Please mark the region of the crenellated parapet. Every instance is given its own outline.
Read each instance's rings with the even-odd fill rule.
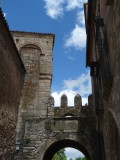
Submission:
[[[75,107],[83,106],[82,105],[82,99],[80,95],[78,94],[77,94],[74,99],[74,103]]]
[[[68,99],[66,95],[64,93],[61,97],[61,106],[57,107],[54,106],[54,99],[51,95],[48,100],[47,115],[49,117],[54,117],[52,116],[57,117],[73,116],[79,116],[80,110],[81,112],[82,104],[82,99],[80,95],[78,93],[74,98],[74,106],[68,106]]]
[[[47,116],[49,117],[53,117],[54,115],[54,99],[51,95],[48,99],[48,103],[47,112]]]
[[[68,108],[68,99],[66,95],[64,93],[61,97],[61,108],[63,112]]]

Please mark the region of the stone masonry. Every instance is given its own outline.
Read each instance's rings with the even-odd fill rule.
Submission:
[[[95,123],[96,119],[92,111],[91,107],[86,106],[82,106],[80,102],[82,102],[80,96],[76,95],[75,100],[75,102],[80,105],[78,105],[73,107],[67,106],[67,101],[62,97],[67,97],[64,94],[61,98],[61,104],[64,104],[59,107],[54,107],[54,99],[51,97],[48,98],[47,112],[47,116],[45,117],[36,117],[32,118],[27,116],[24,116],[23,121],[24,119],[24,126],[23,131],[24,133],[22,139],[19,139],[22,145],[17,157],[18,160],[26,159],[37,160],[47,160],[47,159],[51,160],[53,155],[55,154],[55,151],[59,150],[61,146],[59,142],[62,141],[62,147],[74,147],[78,149],[84,153],[88,159],[89,160],[94,160],[99,159],[96,146],[97,146],[97,136],[95,127]],[[53,149],[55,142],[59,144],[55,147],[58,150],[52,149],[51,145],[52,146],[53,144]],[[64,145],[63,144],[67,139],[68,143]],[[50,153],[48,152],[47,154],[47,149],[48,151],[50,147]],[[75,146],[74,143],[78,143]],[[72,117],[71,115],[72,112]],[[78,146],[80,145],[81,147]]]
[[[97,151],[95,144],[97,144],[97,136],[95,128],[95,117],[92,112],[91,107],[86,106],[82,106],[82,101],[81,96],[77,94],[74,101],[74,106],[68,107],[67,100],[67,96],[63,95],[61,98],[61,107],[54,107],[54,99],[50,95],[52,76],[52,60],[53,58],[52,53],[54,42],[54,34],[45,34],[24,32],[20,32],[12,31],[12,34],[20,55],[22,59],[25,66],[26,72],[23,90],[19,108],[16,139],[20,144],[20,150],[16,158],[19,160],[29,159],[34,160],[44,160],[51,159],[56,150],[52,149],[49,154],[48,152],[54,143],[59,143],[62,139],[65,145],[65,140],[69,140],[68,147],[70,143],[74,148],[74,143],[77,144],[75,147],[81,150],[86,156],[89,160],[91,159],[95,160],[98,154],[95,154]]]
[[[96,124],[99,134],[100,150],[101,160],[120,160],[120,82],[119,84],[120,78],[120,0],[98,0],[96,1],[92,0],[88,0],[88,18],[86,26],[87,32],[87,64],[85,64],[91,68],[92,85],[94,104],[94,110],[96,114],[97,119]],[[98,20],[98,23],[94,20]]]
[[[14,151],[15,147],[16,124],[17,123],[18,107],[20,102],[20,98],[22,94],[23,83],[24,81],[25,69],[23,64],[16,47],[12,37],[8,28],[8,26],[4,18],[1,9],[0,11],[0,159],[3,160],[5,158],[9,159],[12,152]]]
[[[89,0],[85,5],[85,16],[87,39],[86,66],[89,66],[91,71],[92,87],[92,94],[88,98],[88,106],[82,106],[82,100],[80,95],[76,94],[74,101],[74,106],[68,106],[66,94],[61,96],[61,107],[54,107],[54,99],[50,95],[52,76],[52,62],[53,58],[52,54],[55,35],[53,34],[44,34],[38,33],[13,31],[10,33],[8,26],[4,18],[1,9],[0,12],[0,80],[0,159],[5,160],[3,159],[11,160],[11,155],[15,150],[15,140],[20,142],[20,151],[14,156],[18,160],[51,160],[54,154],[60,149],[66,147],[73,147],[83,152],[88,160],[120,160],[120,91],[120,62],[119,64],[120,56],[120,0]]]
[[[106,6],[103,2],[104,5],[101,5],[102,15],[100,15],[104,18],[106,29],[106,33],[108,48],[109,63],[112,77],[112,84],[110,88],[109,89],[110,93],[107,99],[103,100],[104,112],[103,116],[101,119],[101,130],[103,131],[105,147],[106,159],[109,160],[113,159],[116,160],[120,160],[120,105],[119,107],[120,101],[120,82],[119,84],[120,78],[120,31],[120,1],[118,0],[113,0],[109,5],[109,1],[107,1]]]
[[[52,34],[45,34],[35,33],[19,32],[11,31],[12,34],[20,55],[22,59],[25,66],[26,72],[24,85],[22,93],[22,96],[19,107],[18,121],[17,126],[17,132],[16,139],[22,143],[23,138],[24,134],[24,129],[25,125],[24,118],[28,117],[32,119],[36,117],[46,117],[47,115],[47,107],[48,97],[50,96],[50,92],[52,77],[52,53],[54,41],[54,37],[56,37]]]

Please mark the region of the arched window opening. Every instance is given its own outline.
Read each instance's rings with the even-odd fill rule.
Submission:
[[[40,47],[37,46],[33,44],[26,44],[28,45],[23,45],[25,46],[21,47],[20,52],[24,49],[29,49],[27,48],[31,49],[35,49],[40,51],[41,53],[41,51]]]
[[[73,117],[76,116],[72,113],[67,113],[63,116],[66,117]]]

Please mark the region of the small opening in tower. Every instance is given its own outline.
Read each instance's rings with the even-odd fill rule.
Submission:
[[[16,39],[16,43],[20,42],[19,41],[19,39]]]

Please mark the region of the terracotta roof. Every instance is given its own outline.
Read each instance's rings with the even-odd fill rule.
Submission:
[[[23,65],[23,63],[20,56],[15,43],[13,38],[10,32],[9,27],[7,21],[6,21],[2,11],[2,8],[0,8],[0,22],[1,20],[4,25],[10,39],[12,44],[13,44],[13,46],[17,54],[16,54],[18,57],[20,61],[22,67],[25,73],[24,63]]]
[[[54,37],[55,37],[55,34],[49,33],[45,33],[33,32],[21,31],[10,31],[12,32],[21,33],[25,34],[23,33],[28,34],[43,35],[50,35]]]

